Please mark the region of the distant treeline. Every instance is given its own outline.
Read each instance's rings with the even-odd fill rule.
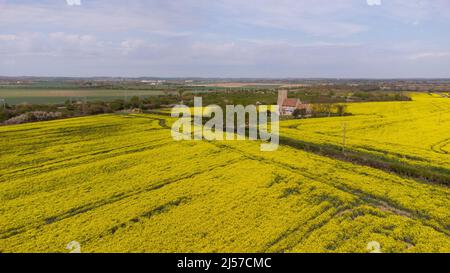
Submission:
[[[176,91],[168,92],[164,95],[144,97],[135,96],[128,99],[117,99],[110,101],[68,100],[63,104],[29,104],[7,105],[0,105],[0,123],[13,124],[43,120],[109,113],[121,111],[130,111],[133,109],[148,110],[152,110],[170,107],[177,104],[183,104],[189,106],[193,106],[194,102],[194,97],[199,96],[203,97],[203,105],[209,105],[214,104],[223,107],[227,105],[272,105],[277,103],[277,90],[258,89],[256,90],[234,90],[211,91],[194,91],[184,88],[180,88]],[[400,92],[368,91],[361,91],[355,92],[349,91],[324,89],[326,88],[314,89],[291,90],[288,97],[299,98],[304,102],[314,104],[314,116],[346,115],[344,103],[353,102],[386,101],[401,101],[410,100],[409,97]],[[295,113],[296,117],[303,116],[302,113]]]

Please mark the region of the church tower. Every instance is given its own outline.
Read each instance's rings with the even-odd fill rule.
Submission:
[[[280,109],[282,108],[283,104],[287,98],[288,95],[288,91],[286,90],[279,90],[278,93],[278,99],[277,104],[279,105]]]

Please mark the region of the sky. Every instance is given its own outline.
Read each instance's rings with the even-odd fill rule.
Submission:
[[[153,77],[235,77],[294,78],[450,78],[450,0],[126,0],[0,0],[0,76],[64,76],[85,77],[90,76]]]

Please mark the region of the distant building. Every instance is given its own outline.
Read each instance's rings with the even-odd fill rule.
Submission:
[[[304,111],[306,115],[310,115],[312,110],[310,104],[308,104],[302,103],[300,99],[292,98],[288,98],[288,91],[286,90],[280,90],[278,93],[278,101],[277,103],[280,109],[280,115],[284,116],[293,115],[293,114],[296,109],[303,110],[305,110]]]
[[[142,80],[139,82],[146,84],[153,85],[153,86],[157,85],[161,85],[161,84],[165,83],[165,80]]]

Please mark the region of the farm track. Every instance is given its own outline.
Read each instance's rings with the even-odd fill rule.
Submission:
[[[280,234],[280,235],[269,243],[261,252],[266,253],[271,253],[272,249],[276,249],[276,253],[284,253],[290,251],[294,246],[299,244],[303,241],[307,239],[310,234],[324,226],[334,217],[338,215],[348,209],[342,208],[337,208],[337,211],[326,217],[318,223],[310,227],[302,234],[301,232],[304,227],[304,222],[301,222],[292,228],[288,229]],[[306,221],[311,221],[315,220],[319,218],[332,208],[328,207],[323,209],[322,213],[317,214],[319,215],[314,215]],[[292,241],[285,246],[281,248],[276,247],[284,241]],[[291,238],[293,237],[298,239],[292,240]]]
[[[112,234],[116,233],[119,229],[122,229],[126,227],[140,222],[144,219],[149,219],[156,215],[162,214],[167,212],[174,208],[186,203],[187,203],[192,199],[189,197],[181,197],[169,202],[143,213],[142,214],[131,219],[126,222],[124,222],[115,226],[107,231],[107,233]],[[99,236],[102,237],[102,235]]]
[[[129,145],[116,148],[110,148],[81,155],[74,156],[58,160],[48,162],[38,165],[31,167],[15,170],[11,172],[2,174],[0,177],[0,183],[5,183],[10,176],[14,175],[15,178],[23,177],[31,175],[40,173],[44,170],[49,171],[55,170],[63,168],[69,168],[75,166],[79,166],[81,162],[76,162],[70,163],[73,161],[83,159],[87,159],[81,164],[86,164],[97,161],[103,159],[129,154],[141,152],[153,149],[158,147],[164,144],[169,145],[174,143],[166,139],[168,138],[161,138],[156,141],[162,141],[155,144],[153,139],[152,145],[147,145],[139,147],[136,147],[136,144]],[[102,156],[100,157],[93,157],[95,156]]]
[[[104,206],[109,205],[128,198],[147,192],[158,190],[170,184],[176,183],[180,181],[193,178],[206,172],[209,172],[216,169],[225,167],[230,164],[237,162],[239,160],[235,160],[224,164],[213,166],[207,170],[203,170],[186,175],[175,178],[169,178],[156,183],[146,187],[128,192],[118,193],[112,196],[106,200],[102,200],[77,207],[63,213],[49,217],[45,219],[39,223],[29,227],[24,226],[12,228],[0,233],[0,239],[7,239],[22,233],[30,229],[38,229],[43,226],[53,224],[60,221],[67,219],[86,212],[97,209]]]
[[[339,190],[359,197],[360,203],[364,202],[374,207],[378,208],[382,207],[395,214],[417,220],[439,232],[450,236],[450,230],[446,229],[446,224],[441,222],[438,226],[430,225],[423,220],[428,218],[428,216],[423,214],[400,207],[396,204],[392,203],[390,199],[381,199],[381,198],[364,192],[358,189],[348,187],[348,186],[331,183],[327,180],[313,174],[307,172],[307,170],[288,164],[253,155],[249,155],[243,151],[235,148],[220,144],[212,143],[214,145],[224,149],[232,150],[239,153],[248,159],[255,160],[271,165],[277,165],[277,167],[297,173],[308,178],[327,185],[332,186]],[[346,169],[350,171],[352,169]]]
[[[397,174],[402,177],[411,178],[424,183],[433,183],[445,186],[450,186],[450,170],[442,169],[442,172],[436,172],[430,169],[425,169],[415,165],[414,166],[404,162],[396,162],[383,157],[373,155],[356,151],[352,149],[347,149],[344,153],[341,147],[332,144],[322,145],[286,137],[280,137],[280,144],[285,145],[308,152],[342,161],[348,162],[362,166],[366,166]]]
[[[32,167],[17,169],[1,174],[0,172],[0,183],[3,183],[10,176],[18,177],[17,174],[22,173],[23,176],[34,174],[26,171],[36,169],[36,172],[41,172],[43,167],[44,168],[49,171],[61,168],[66,168],[80,164],[78,163],[70,163],[59,165],[57,164],[86,158],[85,164],[103,158],[108,158],[112,156],[118,156],[136,152],[141,152],[147,150],[152,149],[161,145],[169,144],[172,141],[166,137],[158,138],[151,141],[152,145],[145,145],[137,148],[136,145],[140,145],[150,143],[148,142],[134,143],[129,145],[125,145],[120,147],[107,148],[90,152],[80,155],[66,157],[61,160],[59,159],[47,161],[39,165],[36,165]],[[56,144],[54,140],[52,140],[62,136],[69,131],[64,132],[48,133],[46,135],[38,134],[42,138],[47,137],[53,139],[45,142],[39,142],[39,145],[47,144]],[[162,119],[148,118],[159,122],[161,128],[146,129],[149,131],[165,130],[169,128]],[[73,132],[78,134],[81,130],[72,129]],[[98,135],[96,138],[86,139],[83,141],[98,139]],[[109,126],[100,126],[100,128],[109,128]],[[106,155],[103,157],[94,157],[99,155]],[[54,166],[57,165],[56,167],[46,168],[49,166]],[[115,132],[121,130],[116,128]],[[71,141],[65,143],[68,144],[72,143]],[[27,137],[33,137],[32,135]],[[161,143],[157,142],[161,141]],[[141,118],[141,117],[135,116]]]
[[[150,210],[121,223],[116,225],[109,229],[102,232],[96,237],[90,237],[80,242],[84,245],[88,244],[98,238],[102,238],[113,235],[120,230],[131,227],[136,224],[141,223],[152,218],[152,217],[166,213],[173,209],[189,202],[192,198],[183,196],[158,206]]]
[[[447,146],[450,145],[450,138],[449,138],[435,144],[431,146],[431,150],[432,150],[437,153],[442,154],[449,154],[449,151],[443,149]]]
[[[172,128],[168,126],[166,122],[168,122],[164,119],[160,118],[152,118],[140,116],[135,116],[133,117],[144,118],[153,120],[157,120],[159,122],[159,126],[163,129],[170,129]]]

